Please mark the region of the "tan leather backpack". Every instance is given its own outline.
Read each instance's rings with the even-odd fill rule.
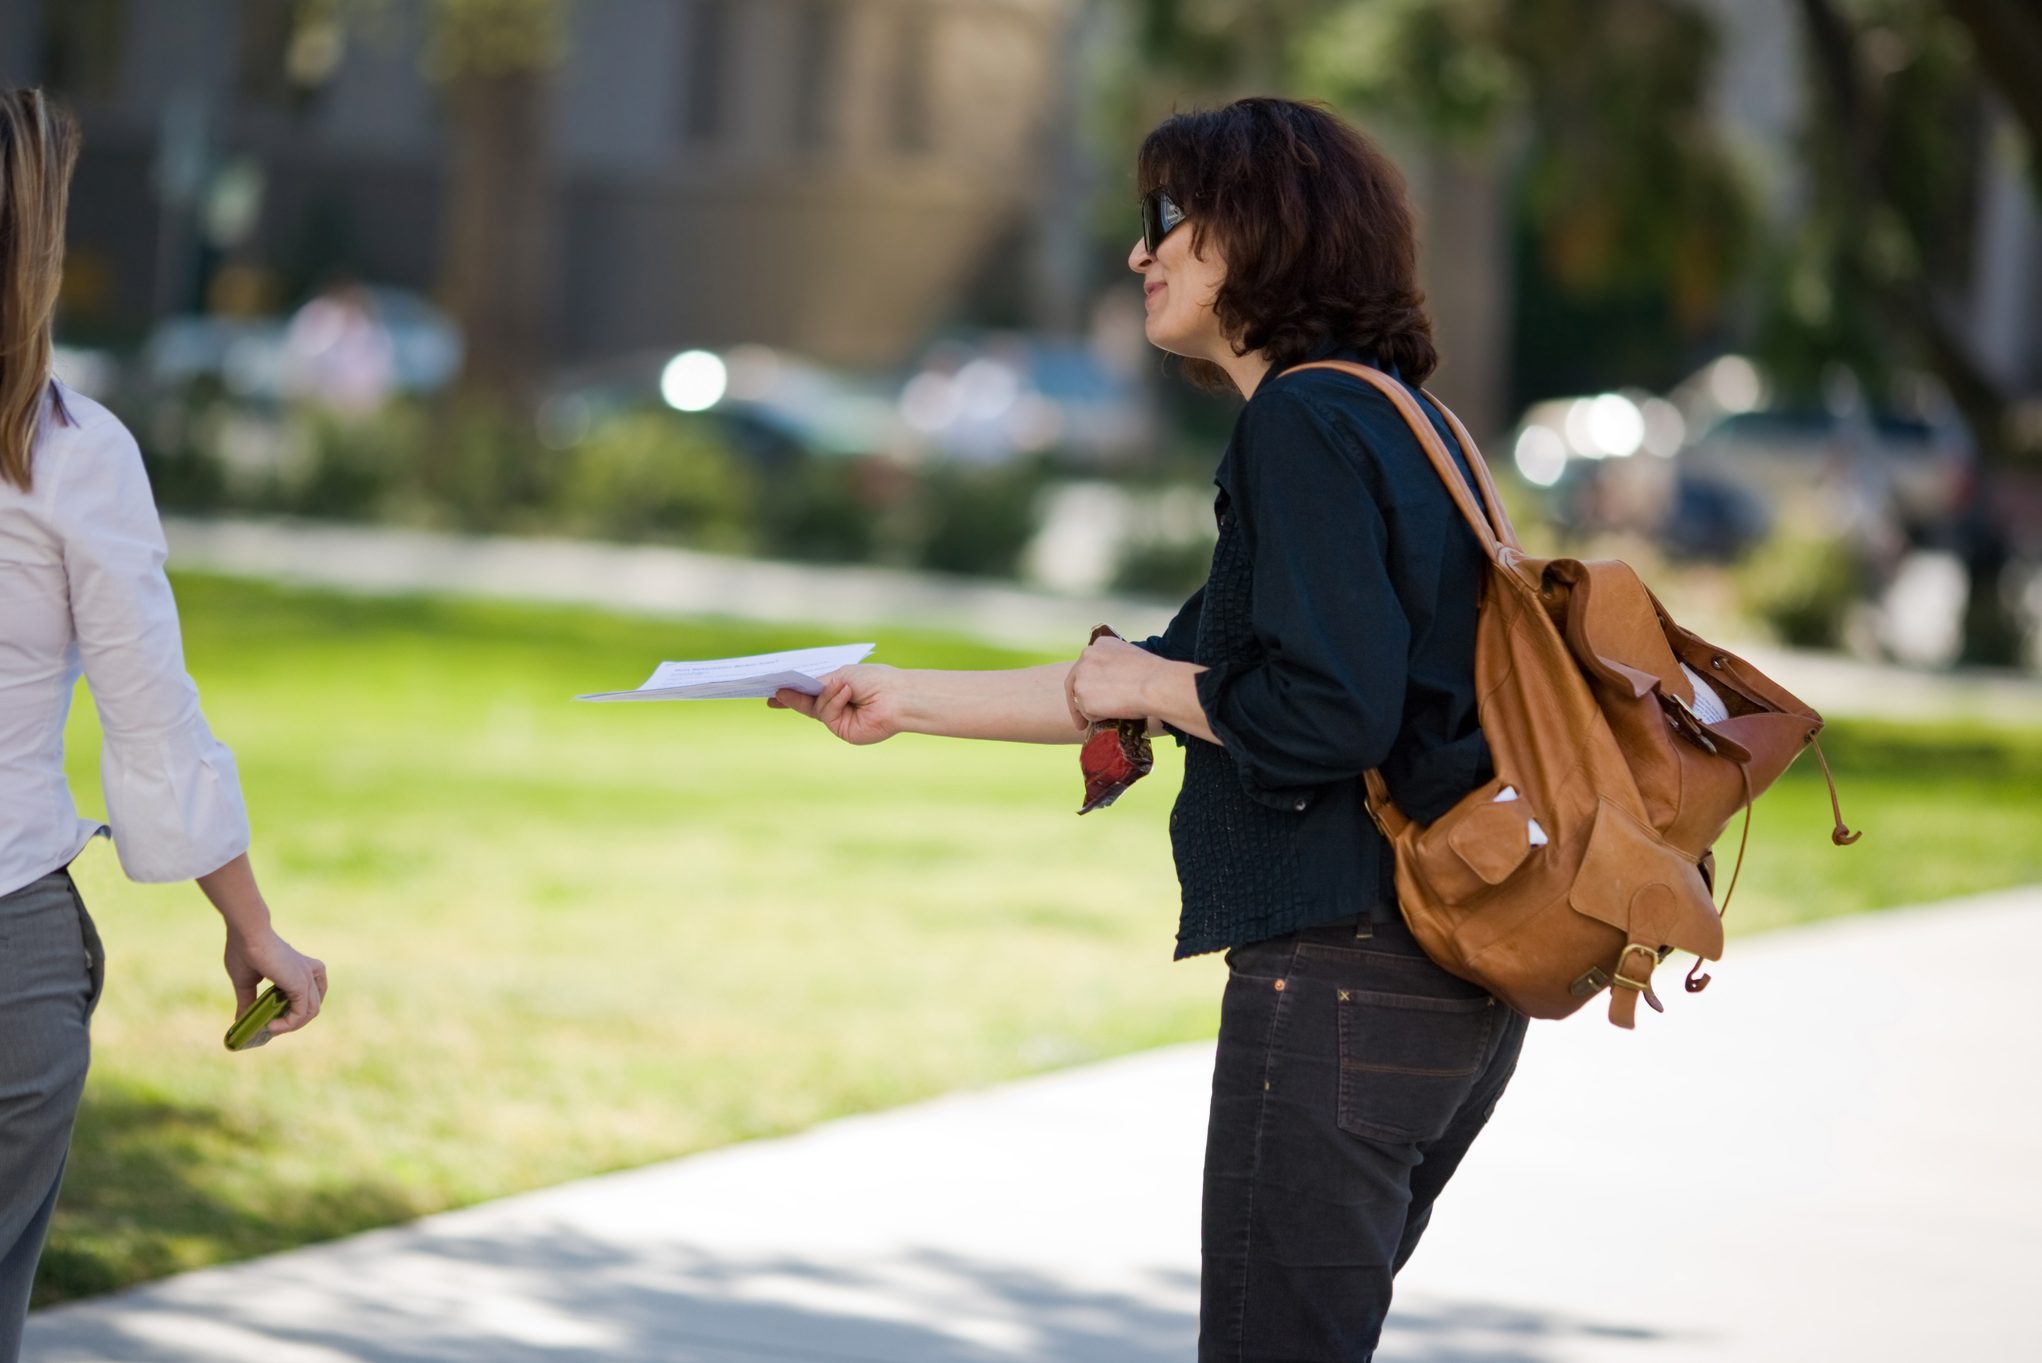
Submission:
[[[1336,360],[1296,366],[1339,370],[1376,387],[1397,406],[1490,558],[1477,623],[1476,676],[1479,721],[1494,756],[1496,776],[1430,824],[1418,824],[1397,810],[1379,770],[1367,774],[1370,814],[1394,848],[1400,910],[1421,945],[1438,964],[1533,1018],[1563,1018],[1611,987],[1610,1022],[1633,1027],[1639,995],[1661,1012],[1651,973],[1673,948],[1697,955],[1686,989],[1697,993],[1709,982],[1700,961],[1720,959],[1724,937],[1713,889],[1712,845],[1742,807],[1748,840],[1750,805],[1818,735],[1822,717],[1744,660],[1678,626],[1631,568],[1618,560],[1537,559],[1524,554],[1480,454],[1462,424],[1438,402],[1480,486],[1481,506],[1411,392],[1378,370]],[[1857,841],[1844,824],[1830,780],[1837,845]]]

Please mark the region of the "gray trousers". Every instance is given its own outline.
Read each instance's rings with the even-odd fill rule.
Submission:
[[[58,871],[0,899],[0,1363],[17,1363],[32,1282],[53,1211],[89,1061],[89,1020],[103,984],[104,958],[98,935],[67,871]]]

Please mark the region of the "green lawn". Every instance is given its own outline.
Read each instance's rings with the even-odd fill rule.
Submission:
[[[877,638],[882,660],[913,666],[1009,667],[1043,660],[952,639],[838,625],[799,630],[715,622],[678,625],[511,606],[352,599],[190,577],[179,582],[192,666],[217,729],[237,750],[255,822],[257,862],[286,935],[330,962],[329,1012],[309,1034],[239,1057],[219,1046],[232,1004],[218,968],[218,922],[192,887],[130,887],[101,843],[78,870],[112,957],[92,1077],[38,1297],[45,1302],[938,1093],[1211,1033],[1221,976],[1216,960],[1170,964],[1176,893],[1164,821],[1181,769],[1174,745],[1159,745],[1159,774],[1106,813],[1079,821],[1075,750],[903,739],[857,751],[762,703],[578,707],[572,693],[636,685],[655,660]],[[1740,931],[2042,878],[2042,734],[1836,725],[1826,743],[1862,844],[1833,849],[1819,772],[1800,765],[1761,804],[1731,922]],[[84,806],[96,809],[96,729],[83,703],[72,733],[72,769]]]

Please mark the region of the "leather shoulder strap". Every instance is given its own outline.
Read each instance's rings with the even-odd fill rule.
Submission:
[[[1447,421],[1478,483],[1482,497],[1500,540],[1514,548],[1521,548],[1514,528],[1484,459],[1468,431],[1455,413],[1428,390],[1420,390]]]

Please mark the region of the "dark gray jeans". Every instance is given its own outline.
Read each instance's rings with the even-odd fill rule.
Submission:
[[[1222,1011],[1207,1148],[1203,1214],[1203,1273],[1199,1353],[1200,1363],[1369,1363],[1391,1300],[1392,1280],[1417,1245],[1438,1195],[1485,1123],[1514,1069],[1528,1019],[1430,962],[1401,922],[1374,925],[1362,939],[1353,924],[1315,928],[1231,950]]]
[[[104,958],[98,935],[67,871],[58,871],[0,899],[0,1363],[16,1363],[31,1286],[54,1206],[89,1061],[89,1020],[103,984]]]

